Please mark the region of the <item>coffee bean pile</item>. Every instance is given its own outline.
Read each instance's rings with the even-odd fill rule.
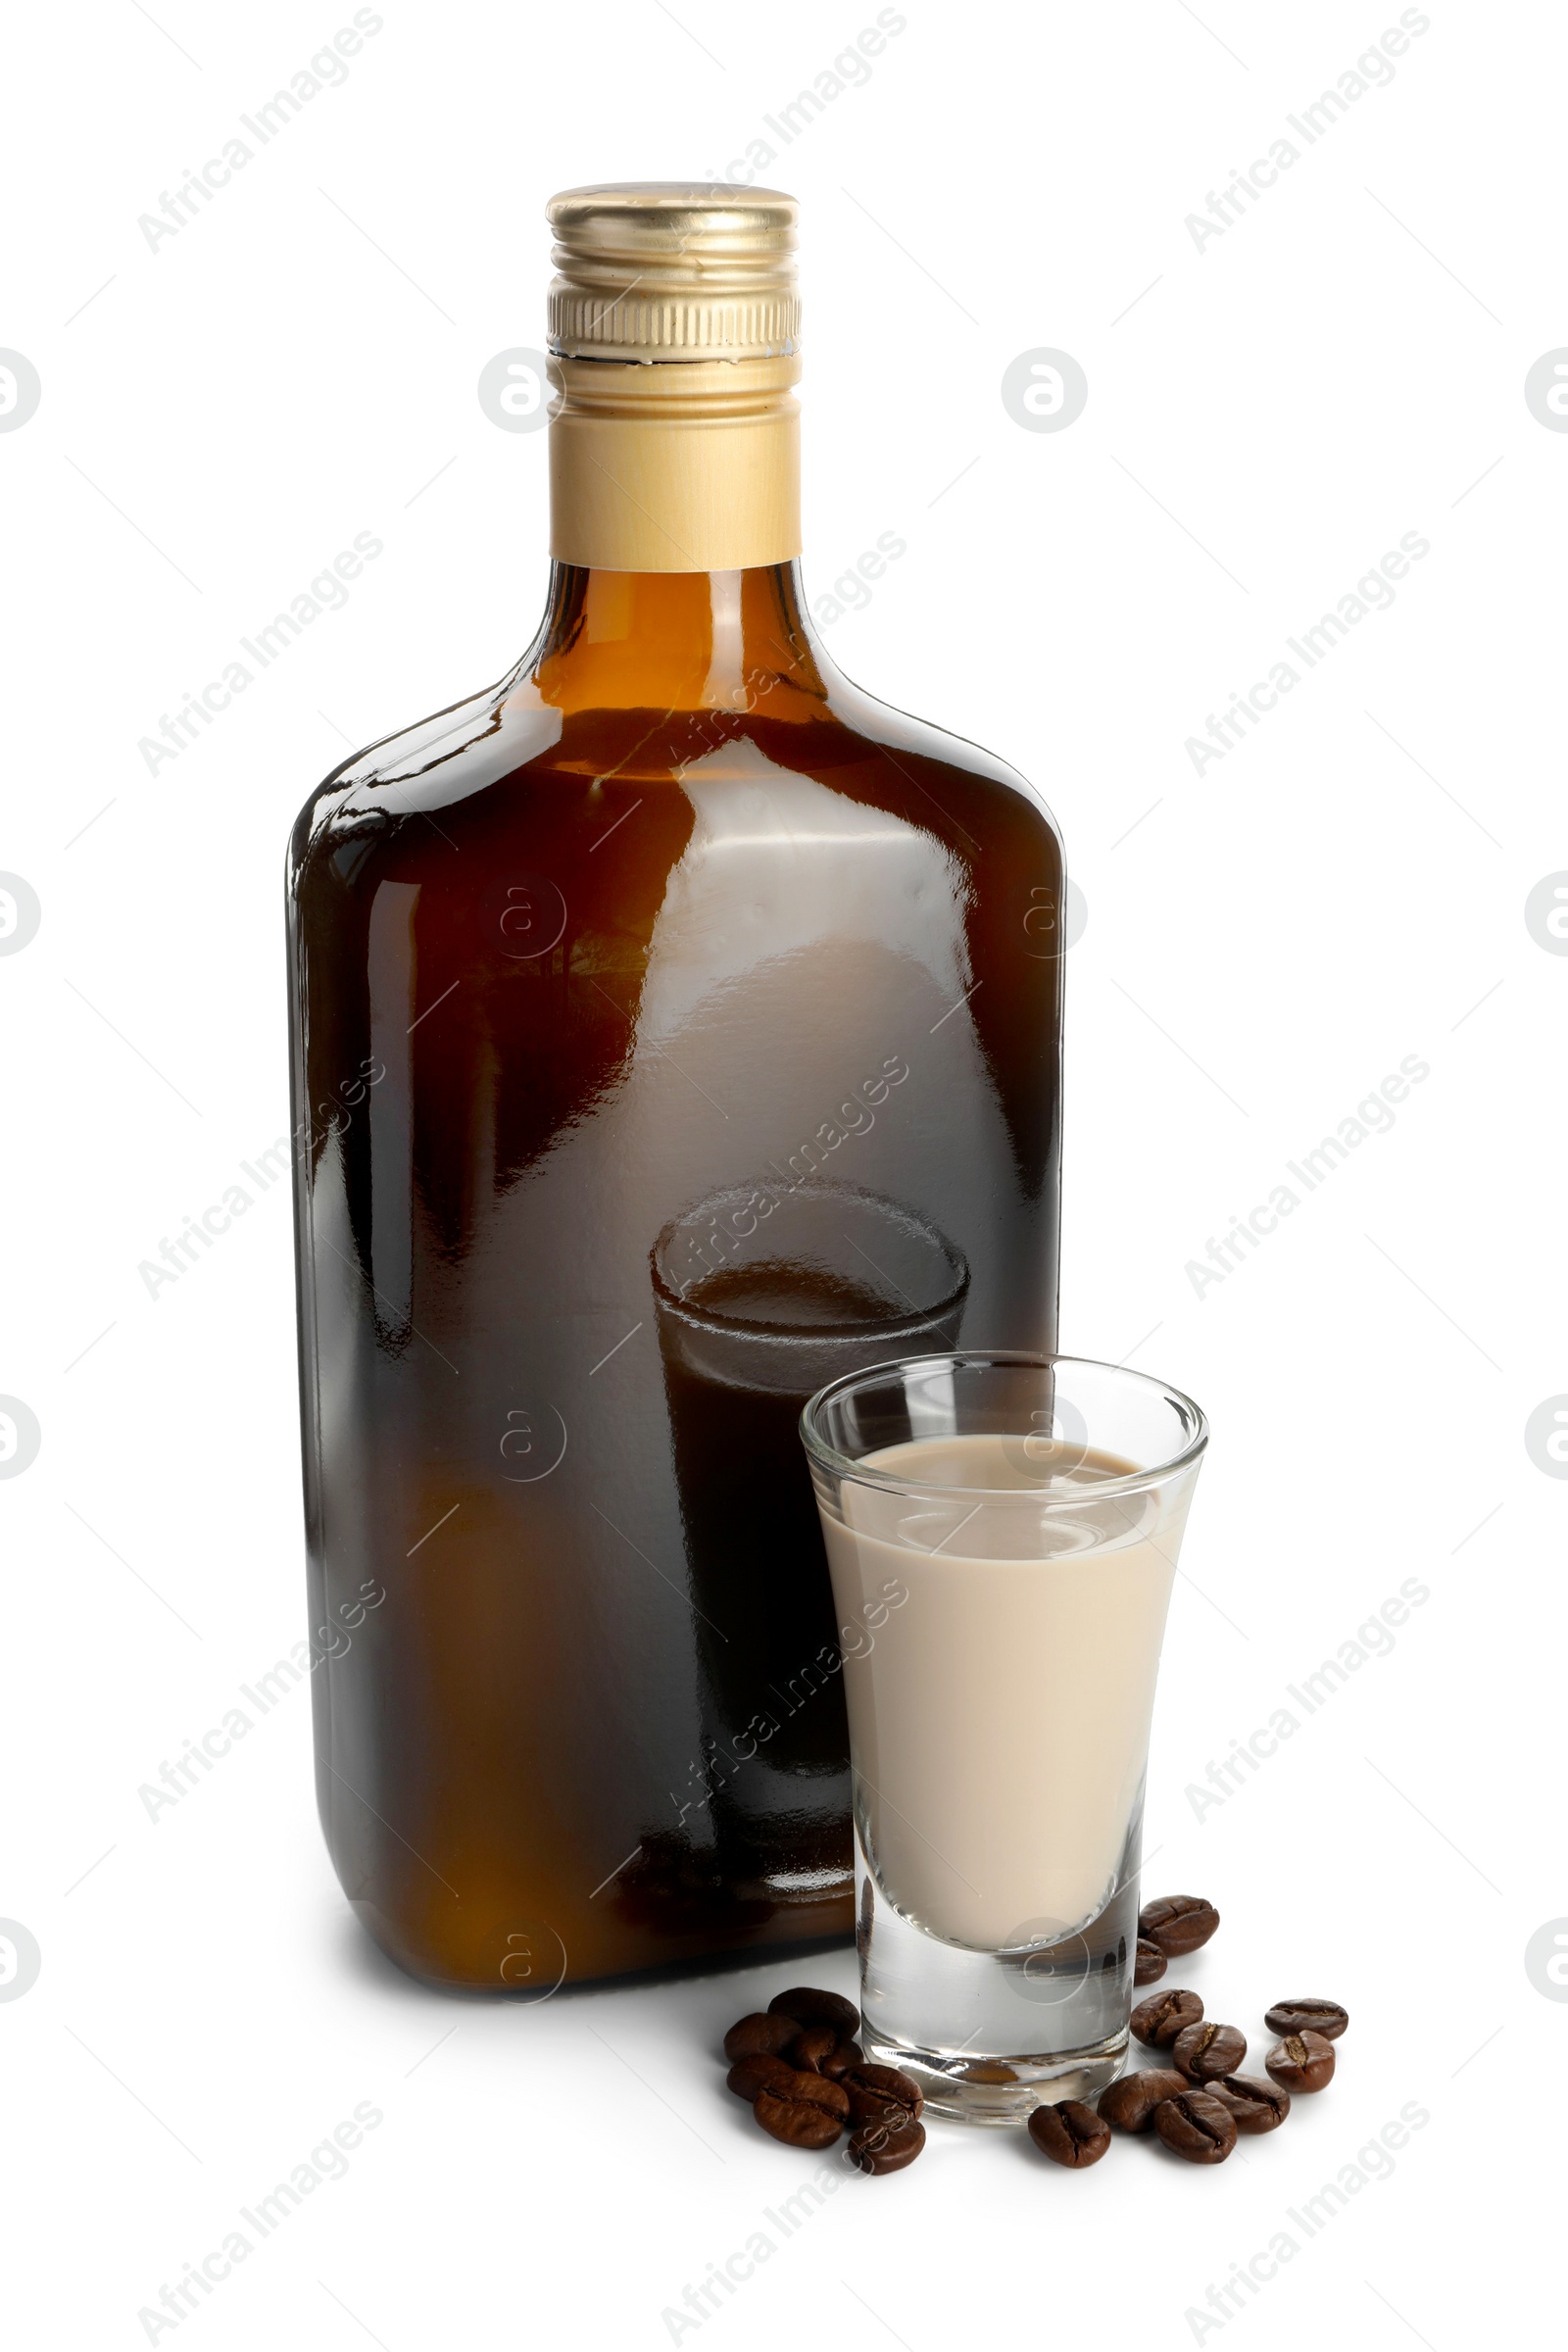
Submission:
[[[1290,2113],[1293,2093],[1318,2092],[1335,2075],[1335,2043],[1349,2022],[1341,2004],[1314,1996],[1281,2001],[1266,2010],[1264,2024],[1278,2038],[1262,2060],[1269,2081],[1240,2073],[1248,2051],[1247,2038],[1238,2027],[1206,2019],[1200,1994],[1171,1986],[1149,1995],[1132,2010],[1131,2031],[1137,2041],[1168,2058],[1168,2064],[1124,2074],[1101,2094],[1095,2110],[1074,2099],[1035,2108],[1028,2120],[1029,2134],[1041,2152],[1067,2169],[1082,2169],[1099,2161],[1115,2133],[1152,2135],[1184,2161],[1203,2165],[1221,2164],[1232,2152],[1239,2136],[1275,2130]],[[1176,1896],[1152,1901],[1140,1914],[1135,1982],[1138,1986],[1160,1982],[1171,1960],[1200,1948],[1220,1925],[1215,1906],[1198,1897]]]
[[[1186,2162],[1215,2166],[1232,2154],[1239,2136],[1269,2132],[1287,2120],[1294,2094],[1318,2092],[1332,2080],[1348,2014],[1338,2002],[1311,1996],[1275,2002],[1263,2023],[1277,2038],[1262,2059],[1268,2080],[1241,2073],[1250,2045],[1240,2027],[1205,2018],[1203,1998],[1190,1989],[1162,1984],[1132,2009],[1131,2034],[1166,2062],[1127,2073],[1101,2093],[1095,2106],[1073,2099],[1037,2106],[1028,2117],[1028,2133],[1041,2153],[1066,2170],[1084,2170],[1101,2161],[1115,2134],[1150,2135]],[[925,2148],[922,2088],[907,2073],[866,2060],[858,2040],[860,2014],[846,1998],[818,1988],[797,1986],[736,2022],[723,2038],[727,2088],[748,2102],[760,2129],[786,2145],[821,2152],[849,2133],[848,2160],[875,2178],[906,2169]],[[1183,1895],[1152,1900],[1140,1912],[1135,1984],[1159,1984],[1170,1963],[1205,1945],[1220,1924],[1216,1908],[1203,1899]]]
[[[818,1988],[797,1987],[777,1995],[766,2010],[741,2018],[724,2036],[723,2052],[730,2064],[726,2086],[749,2103],[760,2128],[787,2145],[817,2151],[830,2147],[849,2131],[848,2157],[858,2169],[876,2178],[901,2171],[920,2154],[925,2144],[920,2085],[903,2071],[867,2061],[857,2039],[860,2014],[849,2000]],[[1102,2131],[1091,2114],[1090,2126]]]

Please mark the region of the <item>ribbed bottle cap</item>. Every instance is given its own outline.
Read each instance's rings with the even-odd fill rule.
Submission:
[[[797,202],[775,191],[712,183],[615,183],[570,190],[553,197],[546,212],[557,238],[552,257],[559,271],[549,295],[549,342],[563,356],[627,362],[693,362],[789,356],[799,347],[799,305],[795,265]]]

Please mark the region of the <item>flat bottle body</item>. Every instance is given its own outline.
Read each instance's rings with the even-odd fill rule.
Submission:
[[[609,703],[533,653],[502,686],[367,753],[323,785],[298,822],[290,861],[303,1410],[313,1625],[356,1624],[316,1679],[318,1798],[335,1868],[365,1923],[399,1963],[434,1983],[519,1990],[851,1932],[853,1887],[841,1651],[877,1628],[837,1626],[795,1420],[809,1390],[858,1364],[951,1348],[1055,1345],[1062,859],[1046,811],[998,762],[870,702],[808,655],[789,578],[769,667],[717,696]]]

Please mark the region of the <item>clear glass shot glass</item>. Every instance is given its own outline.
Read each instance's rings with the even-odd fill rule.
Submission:
[[[1208,1436],[1201,1410],[1163,1382],[1116,1366],[1040,1353],[959,1351],[852,1372],[817,1391],[800,1419],[832,1575],[850,1727],[863,2038],[866,2055],[915,2076],[934,2113],[979,2123],[1019,2124],[1042,2099],[1092,2098],[1125,2064],[1136,1960],[1139,1864],[1148,1740],[1163,1630],[1184,1524]]]

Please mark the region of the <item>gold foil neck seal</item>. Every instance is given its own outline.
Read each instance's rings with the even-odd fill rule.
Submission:
[[[553,198],[546,211],[556,238],[553,258],[559,273],[549,290],[549,347],[561,357],[639,363],[686,363],[790,358],[798,351],[800,323],[795,259],[798,207],[795,198],[773,191],[718,183],[615,183],[566,191]]]

